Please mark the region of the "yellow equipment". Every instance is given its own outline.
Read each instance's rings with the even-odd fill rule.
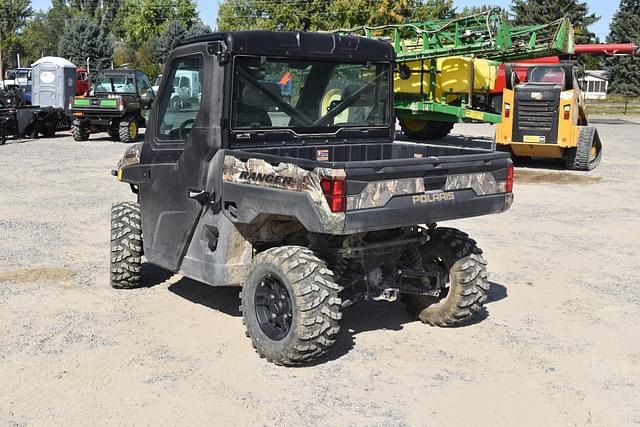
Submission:
[[[496,146],[498,150],[510,151],[513,157],[540,157],[564,159],[567,168],[578,170],[591,170],[599,164],[602,156],[602,145],[595,127],[588,126],[584,99],[575,75],[575,64],[571,63],[549,64],[506,65],[507,86],[503,93],[502,122],[496,125]],[[519,83],[517,68],[526,68],[526,83]]]

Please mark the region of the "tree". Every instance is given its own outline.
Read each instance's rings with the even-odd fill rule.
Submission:
[[[42,56],[53,56],[57,55],[59,41],[62,33],[59,28],[64,28],[65,23],[71,20],[75,13],[75,10],[68,6],[64,0],[52,0],[52,6],[45,12],[37,12],[31,17],[19,36],[25,62],[30,64]]]
[[[116,18],[120,27],[115,29],[116,35],[122,37],[129,47],[137,49],[143,44],[151,39],[159,36],[163,30],[166,23],[172,20],[179,20],[185,28],[189,28],[199,20],[196,5],[193,0],[124,0]]]
[[[4,66],[10,64],[10,62],[15,56],[18,39],[16,34],[26,23],[27,18],[32,14],[32,10],[30,6],[30,0],[0,0],[0,80],[4,79]],[[3,51],[9,54],[6,56],[2,55]]]
[[[568,16],[574,27],[575,33],[576,43],[591,43],[595,37],[587,28],[601,18],[590,12],[587,2],[581,2],[577,0],[512,0],[511,10],[515,17],[515,25],[532,25],[549,23],[553,21]]]
[[[191,28],[187,28],[178,20],[173,20],[168,22],[160,36],[155,41],[155,45],[153,51],[153,61],[158,64],[164,64],[170,52],[181,42],[188,38],[197,36],[211,32],[211,28],[200,21],[198,21],[191,26]]]
[[[634,43],[640,46],[640,0],[621,0],[617,12],[616,12],[610,25],[610,31],[606,42],[613,43]],[[628,57],[615,57],[606,59],[606,65],[609,72],[610,86],[610,90],[615,93],[634,95],[640,95],[640,58],[632,56]]]
[[[90,66],[94,69],[106,68],[111,65],[113,50],[112,46],[106,35],[104,30],[95,20],[84,15],[80,14],[67,23],[59,43],[58,50],[58,55],[66,58],[78,65],[85,64],[86,59],[89,58]]]
[[[500,10],[502,14],[507,15],[507,11],[498,6],[492,5],[484,5],[482,6],[466,6],[456,15],[461,16],[468,16],[486,12],[496,9]]]
[[[217,25],[220,30],[258,29],[279,30],[306,30],[313,31],[355,27],[365,25],[374,25],[393,24],[431,19],[444,19],[454,16],[453,0],[325,0],[284,0],[279,2],[256,0],[227,0],[220,3]]]
[[[156,63],[164,63],[169,54],[180,42],[186,38],[187,31],[179,20],[172,20],[166,25],[164,30],[157,40],[153,54],[153,58]]]

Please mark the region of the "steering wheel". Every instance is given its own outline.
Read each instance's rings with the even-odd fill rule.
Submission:
[[[180,140],[186,140],[191,130],[191,127],[188,128],[186,127],[193,124],[195,120],[193,119],[189,119],[181,123],[178,129],[178,136]]]

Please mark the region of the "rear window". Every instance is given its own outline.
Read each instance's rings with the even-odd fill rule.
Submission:
[[[134,77],[133,75],[129,76],[100,76],[97,81],[96,86],[96,93],[128,93],[132,94],[136,93],[136,89]]]

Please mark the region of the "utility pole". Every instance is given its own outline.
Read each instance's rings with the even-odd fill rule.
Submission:
[[[2,63],[2,29],[1,27],[2,23],[0,23],[0,83],[2,83],[2,87],[3,91],[5,89],[4,84],[4,73]]]

